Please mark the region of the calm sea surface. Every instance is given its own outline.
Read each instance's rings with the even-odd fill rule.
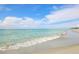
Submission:
[[[66,30],[56,29],[0,29],[0,46],[2,46],[8,43],[12,43],[13,44],[26,41],[27,40],[32,40],[44,37],[56,35],[56,34],[64,32]]]

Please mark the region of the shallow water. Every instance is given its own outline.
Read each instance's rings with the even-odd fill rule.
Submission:
[[[23,42],[25,41],[37,39],[38,40],[40,38],[47,37],[51,36],[56,35],[65,31],[66,30],[60,29],[0,29],[0,46],[6,45],[8,43],[9,44],[13,44]]]

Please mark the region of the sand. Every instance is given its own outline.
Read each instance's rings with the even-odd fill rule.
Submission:
[[[71,30],[79,33],[79,29],[73,29]]]
[[[79,45],[74,45],[65,47],[52,48],[52,47],[44,49],[45,48],[40,49],[42,48],[33,48],[35,47],[24,48],[17,50],[12,50],[11,52],[11,50],[3,52],[0,52],[2,54],[79,54]]]
[[[41,53],[50,54],[79,54],[79,45],[74,45],[72,46],[65,47],[53,48],[49,48],[46,50],[35,52],[38,54],[39,53],[43,54]]]

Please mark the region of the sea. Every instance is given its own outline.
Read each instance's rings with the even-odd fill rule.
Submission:
[[[35,40],[39,40],[39,38],[50,37],[51,35],[51,37],[55,35],[57,35],[64,32],[66,30],[60,29],[0,29],[0,47],[5,46],[7,44],[14,44],[21,43],[26,41]]]

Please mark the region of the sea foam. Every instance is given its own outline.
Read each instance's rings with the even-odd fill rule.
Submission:
[[[13,45],[11,45],[8,47],[4,46],[6,47],[1,47],[0,50],[3,51],[10,50],[14,50],[18,49],[22,47],[28,47],[38,44],[42,44],[40,43],[46,42],[52,40],[54,40],[60,38],[60,36],[58,35],[54,35],[56,36],[46,37],[41,38],[28,41],[22,43],[18,43]]]

